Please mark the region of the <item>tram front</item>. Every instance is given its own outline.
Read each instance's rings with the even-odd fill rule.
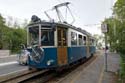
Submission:
[[[28,64],[30,68],[31,66],[37,68],[47,68],[48,65],[54,64],[54,59],[51,58],[52,53],[55,53],[51,51],[53,49],[50,49],[50,45],[51,47],[53,46],[54,48],[54,31],[55,25],[51,23],[43,22],[41,22],[38,18],[38,17],[35,17],[35,19],[37,18],[37,20],[35,20],[33,19],[34,17],[32,17],[32,22],[33,21],[32,23],[28,25],[27,30],[27,41],[28,49],[27,47],[28,51],[29,49],[30,55],[28,59]],[[47,62],[50,62],[51,60],[51,64]]]

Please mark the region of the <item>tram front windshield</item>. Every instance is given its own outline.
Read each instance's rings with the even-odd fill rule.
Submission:
[[[39,45],[39,41],[42,47],[43,46],[54,46],[54,31],[51,29],[45,28],[47,27],[42,27],[41,32],[40,34],[39,31],[39,27],[30,27],[29,30],[29,44],[32,45]]]

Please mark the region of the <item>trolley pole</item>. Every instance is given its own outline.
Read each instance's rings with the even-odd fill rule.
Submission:
[[[107,64],[107,49],[108,51],[107,42],[107,38],[106,34],[108,31],[107,27],[108,29],[108,27],[106,23],[105,23],[101,24],[101,26],[102,33],[104,33],[105,37],[105,63],[104,61],[105,65],[105,70],[107,73],[107,67],[108,69]]]

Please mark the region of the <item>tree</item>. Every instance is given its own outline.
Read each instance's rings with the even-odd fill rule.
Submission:
[[[125,54],[125,39],[124,41],[125,37],[125,0],[117,0],[117,2],[115,3],[113,11],[115,13],[113,13],[117,20],[119,20],[119,26],[116,27],[119,27],[118,32],[117,36],[118,35],[119,36],[118,39],[119,43],[118,44],[119,49],[118,49],[120,53]]]
[[[106,19],[107,20],[103,21],[109,25],[108,28],[109,26],[109,31],[106,35],[108,36],[108,42],[109,42],[111,47],[113,50],[117,50],[117,53],[118,51],[121,57],[121,63],[120,61],[121,67],[120,74],[121,78],[120,76],[121,79],[125,79],[125,64],[122,63],[125,63],[125,0],[117,0],[113,8],[113,17]],[[125,80],[124,81],[125,83]]]
[[[2,16],[1,14],[0,16],[0,49],[10,49],[12,53],[13,52],[17,52],[20,48],[19,49],[20,44],[26,44],[26,30],[22,27],[20,28],[16,26],[20,26],[18,24],[18,22],[14,28],[11,27],[13,26],[9,26],[5,25],[5,20]],[[11,25],[13,24],[8,24]]]
[[[3,41],[4,29],[6,27],[5,24],[5,19],[3,18],[1,14],[0,15],[0,49],[4,48],[3,47]]]
[[[96,34],[94,35],[93,35],[96,40],[96,43],[97,49],[102,49],[103,47],[104,41],[104,37],[101,35]]]
[[[10,27],[11,27],[13,23],[13,19],[12,16],[8,16],[6,22],[7,22],[7,26]]]
[[[121,22],[115,18],[111,17],[106,19],[105,18],[104,24],[105,22],[108,26],[108,32],[106,34],[108,43],[109,43],[111,50],[112,51],[118,51],[118,47],[119,37],[120,33],[119,35],[120,32],[118,31],[120,30]]]
[[[113,8],[113,12],[115,13],[113,13],[117,18],[118,19],[122,21],[125,21],[125,0],[117,0],[117,2],[115,4]]]
[[[22,27],[26,28],[26,27],[29,23],[27,19],[25,19],[22,25]]]
[[[22,44],[26,44],[26,30],[19,28],[17,29],[13,29],[13,31],[11,33],[11,43],[10,41],[11,45],[11,48],[9,48],[13,51],[11,52],[15,52],[21,49],[18,47]]]

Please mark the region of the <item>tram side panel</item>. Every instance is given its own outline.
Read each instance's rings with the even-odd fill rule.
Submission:
[[[36,62],[30,58],[29,60],[29,64],[28,65],[35,68],[52,68],[57,67],[57,48],[56,47],[54,48],[42,48],[44,49],[44,53],[40,60],[40,62]]]
[[[96,50],[95,46],[96,48],[95,43],[95,42],[94,38],[90,38],[89,41],[90,39],[90,47],[89,45],[91,55],[95,55],[94,54]]]
[[[90,46],[90,52],[92,56],[94,54],[96,50],[95,46]]]
[[[80,46],[82,47],[69,47],[68,50],[68,62],[69,64],[77,61],[84,58],[85,56],[86,58],[86,47],[84,46]]]
[[[80,34],[82,37],[82,39],[85,35],[79,32],[72,29],[69,29],[68,34],[68,63],[70,64],[84,58],[84,56],[85,58],[87,54],[86,49],[86,45],[79,45],[79,39],[78,38]],[[74,41],[73,42],[73,40],[74,40]],[[77,42],[76,43],[76,41],[77,41]]]

